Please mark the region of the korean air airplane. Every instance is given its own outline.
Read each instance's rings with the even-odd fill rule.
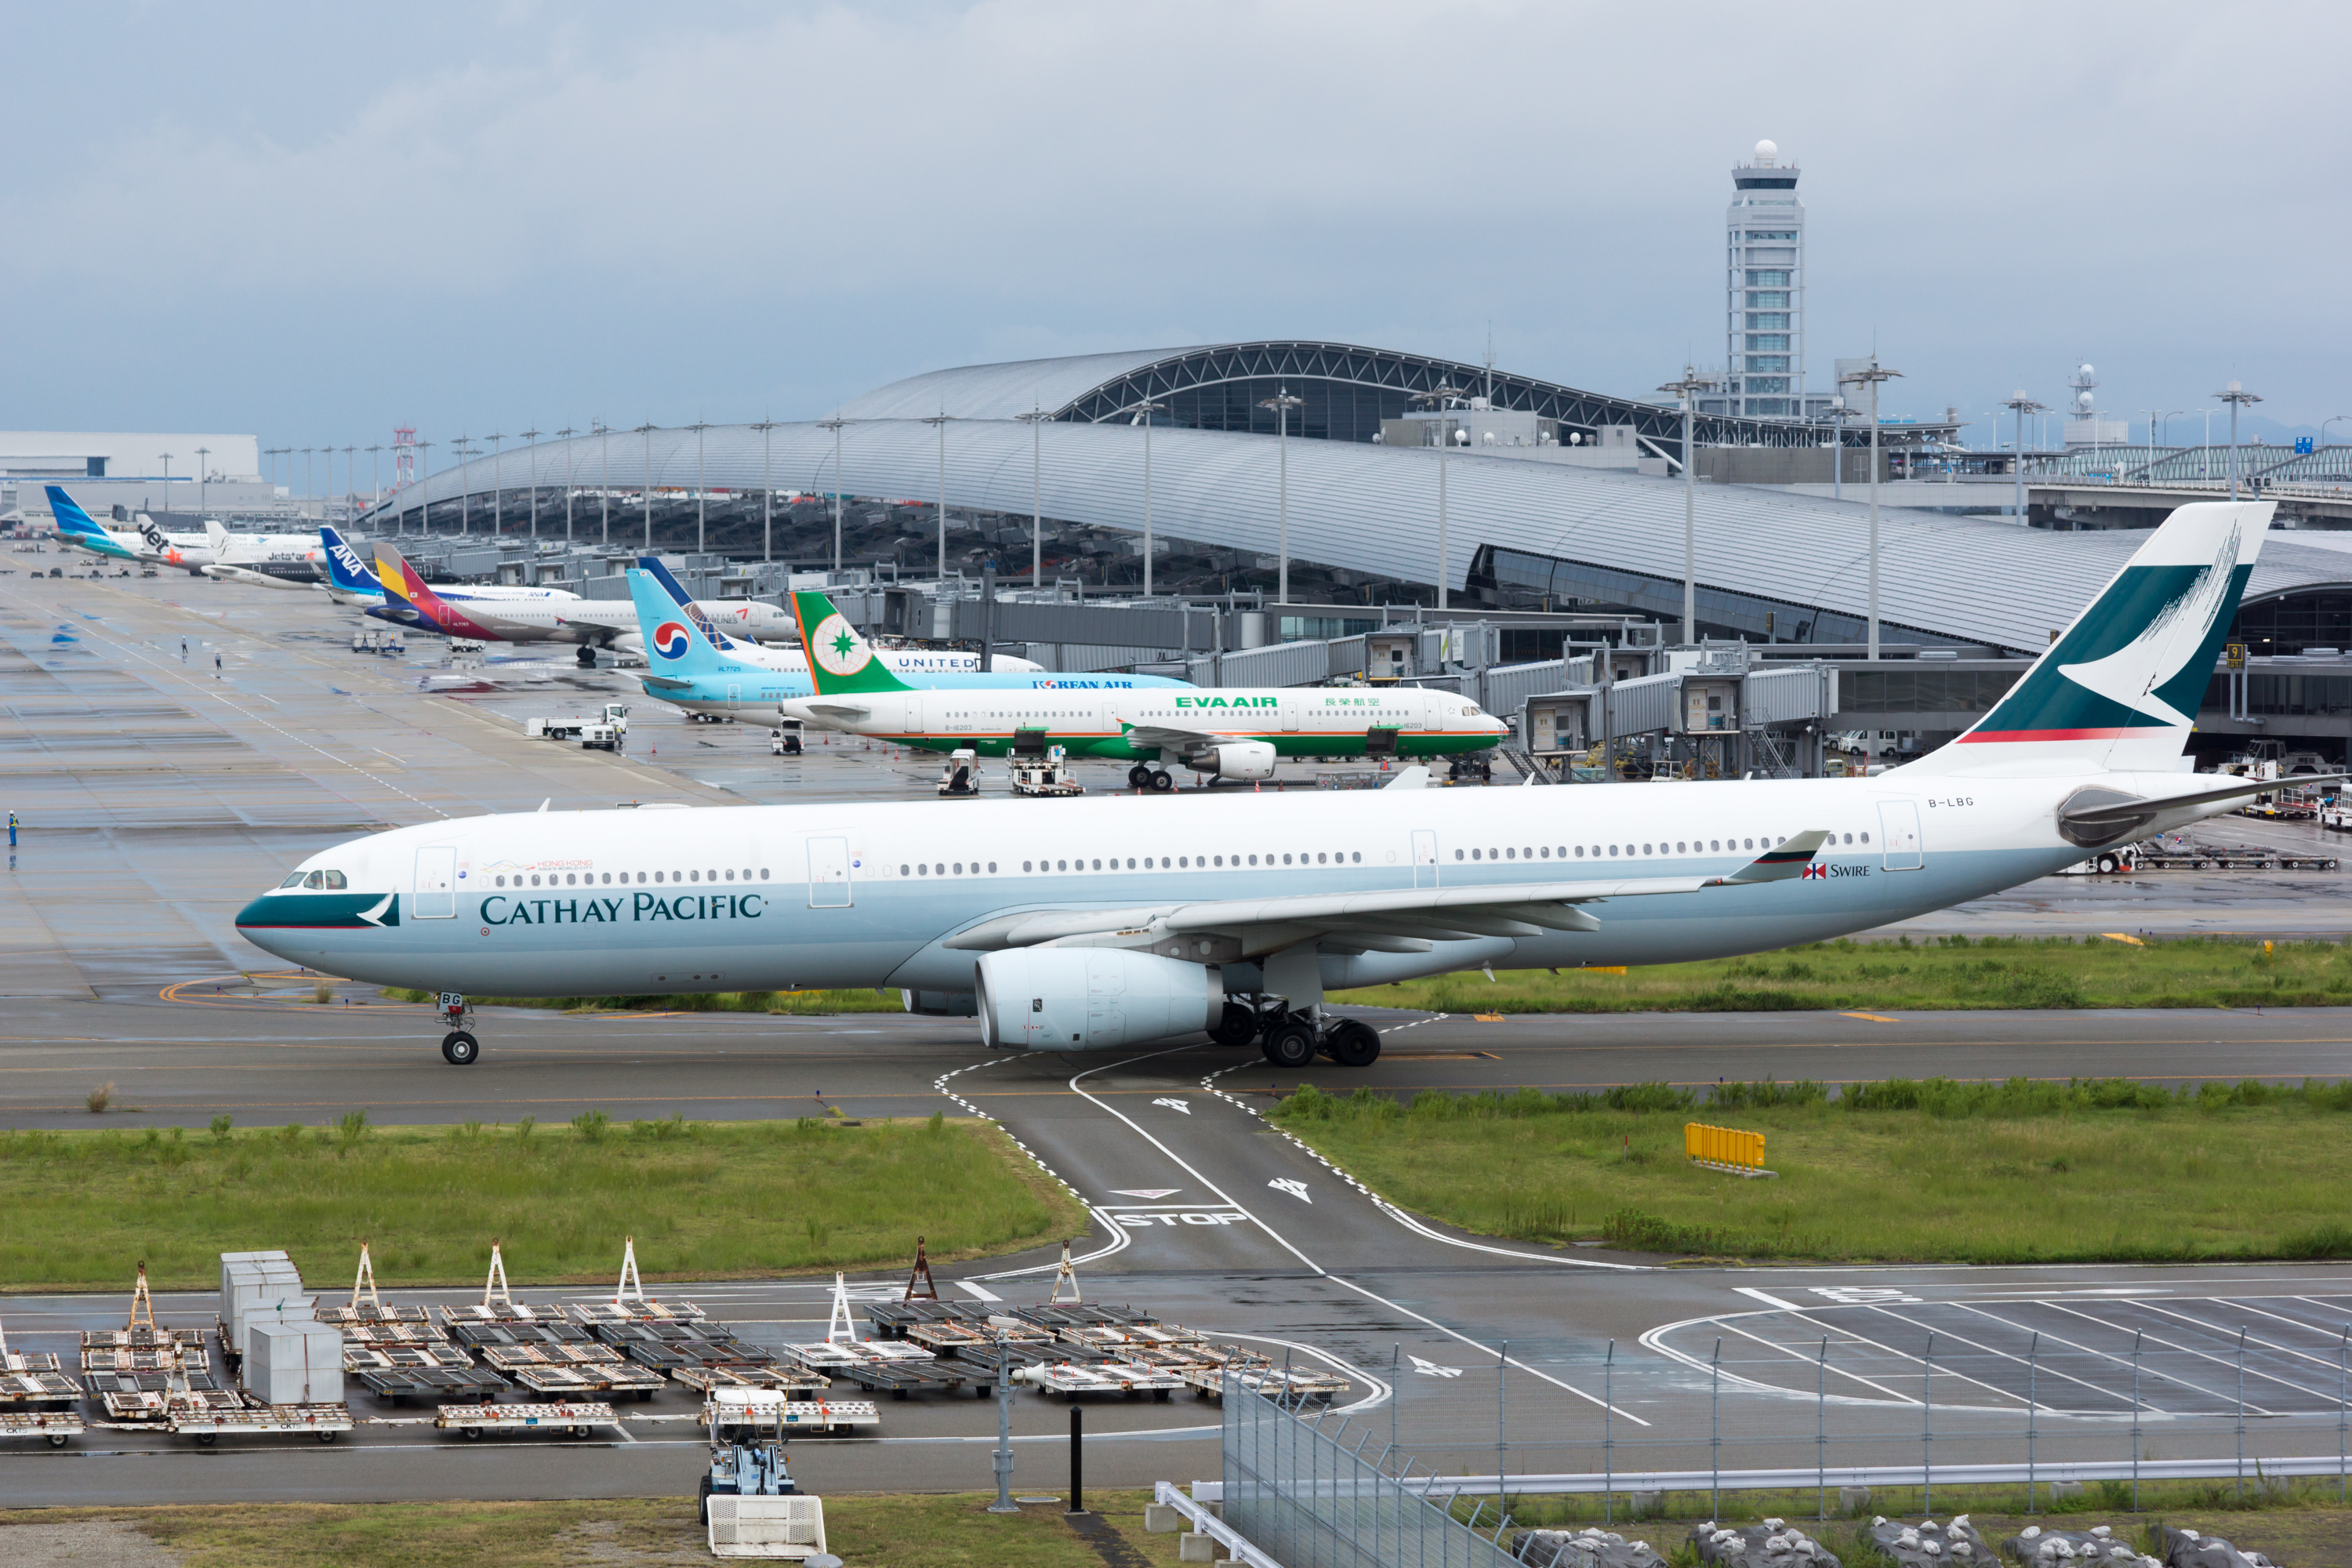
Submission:
[[[144,562],[155,559],[136,534],[120,534],[103,528],[59,486],[50,485],[45,487],[61,542],[107,559],[131,562]]]
[[[1199,773],[1237,780],[1270,779],[1281,756],[1440,756],[1491,748],[1507,733],[1508,725],[1450,691],[1418,689],[1163,689],[915,691],[894,678],[821,592],[793,595],[805,645],[814,669],[815,695],[783,702],[783,714],[827,729],[938,751],[971,748],[986,756],[1042,752],[1048,744],[1063,745],[1070,754],[1130,762],[1129,784],[1166,792],[1174,786],[1164,763],[1173,760]]]
[[[774,720],[783,700],[812,694],[806,658],[800,651],[764,647],[728,637],[656,557],[645,556],[628,576],[649,668],[640,680],[648,694],[698,713]],[[1132,681],[1139,677],[1060,677],[1024,658],[998,655],[995,672],[982,672],[976,652],[908,647],[875,653],[877,664],[911,687],[929,689],[944,685],[1027,690],[1040,681]]]
[[[1298,1068],[1322,1053],[1352,1067],[1378,1057],[1378,1033],[1328,1008],[1326,992],[1473,968],[1645,964],[1753,952],[1864,931],[1993,893],[2060,869],[2098,847],[2190,825],[2269,786],[2262,781],[2179,772],[2185,742],[2273,511],[2261,500],[2181,506],[1985,717],[1948,746],[1873,778],[1563,787],[1076,798],[546,812],[436,821],[352,839],[311,857],[237,915],[241,934],[283,960],[378,984],[532,997],[896,985],[922,1011],[972,1015],[988,1047],[1060,1052],[1203,1037]],[[441,1042],[446,1061],[476,1061],[478,1035],[457,1026]]]
[[[331,524],[320,527],[320,554],[327,572],[326,590],[336,604],[368,609],[383,606],[386,600],[382,584],[362,563],[359,554]],[[566,590],[541,587],[494,585],[450,586],[436,590],[440,597],[459,602],[477,600],[488,603],[576,601],[579,596]]]

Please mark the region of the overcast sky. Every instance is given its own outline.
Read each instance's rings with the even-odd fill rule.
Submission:
[[[1501,366],[1598,390],[1646,395],[1690,357],[1721,363],[1719,247],[1730,165],[1767,135],[1800,164],[1810,222],[1812,384],[1874,342],[1891,367],[1890,414],[1977,416],[2019,387],[2055,405],[2078,358],[2098,366],[2103,404],[2144,439],[2147,407],[2200,409],[2234,376],[2286,427],[2352,411],[2347,384],[2345,9],[2322,3],[2235,6],[1706,7],[1365,0],[1326,4],[759,5],[726,3],[184,6],[90,0],[13,14],[1,427],[258,431],[266,445],[386,441],[398,422],[426,434],[819,416],[856,393],[929,367],[1058,353],[1294,335],[1480,359],[1490,326]]]

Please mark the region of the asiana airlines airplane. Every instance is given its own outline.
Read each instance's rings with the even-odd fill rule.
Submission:
[[[1744,953],[1849,934],[1987,895],[2059,869],[2101,846],[2189,825],[2265,786],[2179,771],[2185,742],[2271,518],[2271,502],[2181,506],[1979,723],[1928,756],[1871,778],[1269,795],[1203,792],[1066,800],[669,807],[491,816],[420,825],[351,840],[310,857],[236,917],[245,937],[280,959],[373,983],[443,992],[555,996],[894,985],[920,1011],[976,1016],[981,1041],[995,1049],[1068,1052],[1206,1037],[1296,1068],[1322,1053],[1349,1067],[1378,1057],[1379,1034],[1328,1007],[1326,992],[1472,968],[1647,964]],[[450,1063],[475,1062],[480,1040],[458,1026],[441,1044]]]

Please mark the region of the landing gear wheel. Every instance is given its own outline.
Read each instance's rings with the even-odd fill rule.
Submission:
[[[585,668],[593,668],[596,664],[596,652],[593,646],[583,645],[577,651],[577,662],[580,667]]]
[[[1368,1068],[1378,1058],[1381,1049],[1381,1039],[1377,1031],[1359,1020],[1343,1020],[1329,1035],[1326,1047],[1332,1059],[1343,1068]]]
[[[1263,1047],[1265,1057],[1275,1067],[1293,1070],[1309,1067],[1316,1054],[1317,1044],[1314,1029],[1303,1020],[1291,1019],[1279,1024],[1266,1034]]]
[[[2120,863],[2117,857],[2111,853],[2103,853],[2096,858],[2096,869],[2099,874],[2111,875],[2117,872]]]
[[[1171,775],[1164,769],[1152,771],[1150,780],[1150,788],[1155,793],[1166,793],[1172,790],[1174,782]]]
[[[478,1039],[470,1032],[457,1030],[446,1036],[441,1047],[445,1061],[458,1066],[472,1065],[478,1058],[481,1049]]]
[[[1212,1039],[1219,1045],[1233,1047],[1245,1047],[1255,1039],[1258,1029],[1257,1015],[1250,1008],[1241,1003],[1228,1002],[1224,1006],[1220,1022],[1210,1032]]]
[[[1151,770],[1144,764],[1139,763],[1131,767],[1128,774],[1128,782],[1130,788],[1140,790],[1149,787],[1150,783]]]

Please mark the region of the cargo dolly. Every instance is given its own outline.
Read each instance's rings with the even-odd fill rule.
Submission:
[[[71,1410],[0,1410],[0,1437],[42,1436],[50,1447],[62,1448],[75,1436],[81,1435],[86,1428],[81,1415]]]
[[[673,1373],[673,1381],[708,1395],[720,1389],[737,1389],[777,1393],[802,1397],[823,1395],[830,1387],[830,1378],[801,1369],[767,1366],[720,1366],[717,1367],[685,1367]]]
[[[986,1310],[980,1304],[945,1303],[931,1299],[867,1303],[866,1312],[870,1324],[884,1338],[912,1337],[910,1330],[922,1325],[978,1325],[985,1321]]]
[[[62,1370],[58,1355],[47,1352],[15,1352],[8,1349],[4,1330],[0,1330],[0,1414],[62,1406],[69,1409],[84,1393],[79,1383]]]
[[[90,1393],[97,1396],[110,1420],[129,1422],[152,1422],[165,1419],[168,1398],[177,1387],[194,1396],[215,1396],[233,1400],[236,1396],[219,1389],[207,1371],[173,1373],[155,1372],[93,1373],[88,1380]]]
[[[737,1436],[750,1434],[763,1426],[781,1426],[790,1432],[837,1433],[880,1426],[878,1406],[870,1400],[793,1400],[772,1390],[719,1388],[711,1390],[703,1405],[702,1421],[718,1441],[733,1441]]]
[[[911,1393],[938,1389],[952,1395],[972,1378],[969,1370],[957,1365],[941,1365],[935,1362],[893,1361],[873,1361],[842,1369],[837,1375],[875,1394],[887,1390],[894,1398],[903,1400]]]
[[[1087,1365],[1066,1362],[1032,1367],[1020,1375],[1045,1393],[1073,1401],[1081,1394],[1119,1394],[1133,1399],[1148,1392],[1162,1403],[1185,1384],[1180,1376],[1165,1369],[1135,1363],[1107,1363]]]
[[[612,1405],[608,1403],[563,1401],[545,1403],[447,1405],[441,1406],[434,1424],[437,1429],[458,1431],[467,1441],[478,1441],[490,1432],[552,1431],[572,1438],[586,1438],[599,1426],[619,1427],[622,1422]]]
[[[191,1437],[201,1446],[213,1446],[222,1435],[311,1435],[321,1444],[332,1443],[340,1434],[353,1430],[356,1424],[347,1405],[338,1404],[261,1405],[238,1399],[234,1394],[213,1394],[184,1399],[174,1395],[167,1405],[164,1420],[168,1431]]]

